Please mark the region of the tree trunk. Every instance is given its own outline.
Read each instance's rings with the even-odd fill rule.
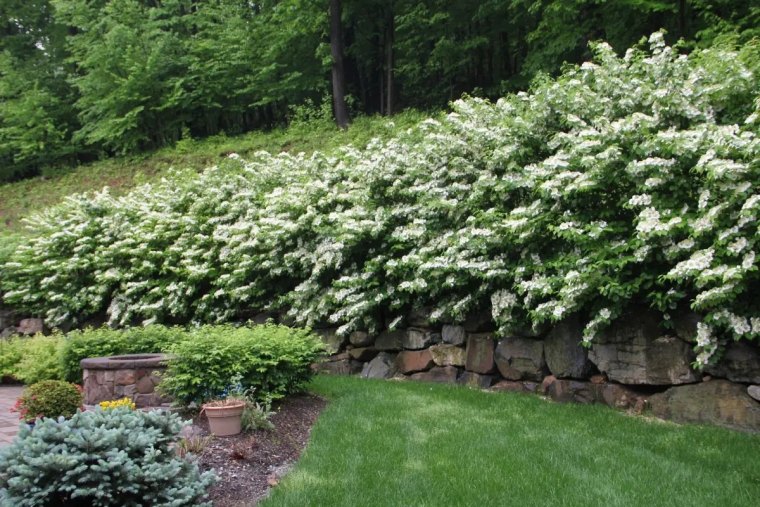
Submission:
[[[385,64],[386,70],[386,75],[385,79],[386,83],[386,104],[385,111],[388,116],[393,114],[394,97],[393,76],[393,54],[394,32],[395,32],[393,7],[391,4],[391,9],[386,27],[385,46],[385,54],[386,60]]]
[[[679,16],[678,20],[679,32],[679,37],[686,38],[686,0],[679,0]]]
[[[334,113],[337,126],[342,129],[348,128],[349,120],[348,110],[345,98],[346,91],[345,80],[345,73],[343,56],[344,52],[341,21],[341,4],[340,0],[330,0],[330,40],[332,60],[332,81]]]

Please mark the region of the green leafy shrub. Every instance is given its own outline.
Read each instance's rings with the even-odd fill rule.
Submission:
[[[197,465],[177,457],[171,446],[177,441],[182,424],[177,415],[154,411],[148,412],[117,409],[81,412],[66,420],[42,419],[31,429],[23,427],[14,443],[0,452],[0,484],[3,504],[20,507],[73,506],[170,506],[211,505],[205,499],[206,489],[215,479],[211,472],[200,473]]]
[[[26,383],[31,384],[45,380],[62,380],[63,376],[60,360],[60,355],[64,342],[63,335],[55,334],[50,336],[36,335],[32,337],[15,337],[5,340],[0,340],[0,375]]]
[[[59,334],[48,336],[39,335],[29,338],[18,338],[19,342],[23,344],[21,348],[22,357],[16,366],[16,370],[13,376],[17,379],[27,384],[31,384],[46,380],[63,380],[63,374],[60,360],[62,349],[65,343],[63,336]]]
[[[241,417],[241,426],[244,431],[252,431],[260,429],[270,431],[274,430],[275,426],[270,419],[274,414],[271,408],[272,399],[269,399],[261,402],[257,401],[248,400]]]
[[[23,235],[12,233],[5,231],[0,236],[0,275],[2,275],[2,266],[8,261],[19,244],[23,243]]]
[[[10,339],[4,339],[0,340],[0,376],[7,378],[16,379],[16,375],[18,371],[18,364],[23,357],[23,350],[21,341],[17,338],[12,338]]]
[[[557,79],[539,78],[529,93],[511,94],[495,103],[473,98],[456,102],[446,117],[432,118],[386,142],[373,141],[363,150],[348,147],[334,155],[257,154],[249,161],[224,164],[191,178],[143,186],[118,199],[106,193],[75,197],[31,221],[37,233],[18,247],[5,265],[2,286],[7,302],[44,313],[50,325],[106,311],[113,326],[182,320],[204,323],[227,322],[252,309],[286,308],[299,326],[334,322],[342,333],[398,326],[413,308],[432,306],[434,320],[462,321],[472,312],[489,308],[502,331],[557,322],[576,312],[586,324],[584,340],[587,344],[628,306],[644,302],[660,310],[667,321],[675,309],[691,306],[703,319],[694,338],[698,364],[706,364],[718,349],[719,340],[760,337],[760,300],[752,296],[760,285],[756,259],[760,205],[760,86],[758,44],[749,44],[738,50],[717,48],[680,55],[657,33],[650,38],[650,50],[632,49],[619,57],[608,44],[593,44],[594,61],[567,67]]]
[[[33,421],[38,418],[45,418],[72,417],[82,407],[83,399],[81,386],[58,380],[46,380],[31,385],[25,388],[22,395],[17,401],[14,410],[18,412],[21,418],[27,421]]]
[[[236,391],[254,389],[260,400],[267,396],[280,397],[301,389],[312,376],[311,365],[324,348],[320,339],[307,330],[293,329],[283,326],[268,324],[254,327],[207,326],[191,331],[184,340],[170,347],[169,352],[174,356],[170,361],[159,388],[179,402],[186,404],[193,402],[199,404],[215,398],[222,398]]]
[[[74,331],[67,334],[61,348],[60,359],[63,378],[69,381],[74,382],[83,380],[80,360],[91,357],[99,357],[124,354],[165,352],[171,344],[184,338],[186,330],[180,327],[167,327],[159,325],[131,328],[121,330],[111,329],[106,327]]]

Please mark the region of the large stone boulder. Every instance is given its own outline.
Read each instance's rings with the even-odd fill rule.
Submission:
[[[697,325],[702,320],[700,315],[687,308],[678,308],[673,314],[671,318],[672,322],[673,330],[676,336],[687,342],[692,343],[696,341]]]
[[[334,354],[339,351],[347,341],[346,337],[338,335],[336,329],[328,328],[326,329],[319,329],[314,331],[322,340],[325,345],[326,352],[329,354]]]
[[[646,310],[627,314],[616,321],[595,339],[589,352],[589,359],[611,380],[625,384],[674,385],[697,382],[701,376],[689,366],[695,360],[691,345],[676,337],[663,334],[659,327],[657,315]]]
[[[442,367],[434,367],[427,371],[413,374],[409,377],[414,380],[423,381],[445,383],[452,383],[456,382],[460,372],[455,366],[444,366]]]
[[[492,334],[488,333],[482,333],[478,334],[470,334],[467,339],[465,369],[477,373],[486,374],[491,373],[494,369],[494,338]]]
[[[555,401],[562,403],[573,402],[585,404],[593,403],[597,401],[596,388],[596,384],[569,379],[555,379],[545,386],[545,394]]]
[[[623,409],[630,409],[639,414],[643,411],[645,404],[645,397],[639,393],[635,392],[628,388],[619,384],[604,383],[595,385],[595,391],[597,402],[602,403],[614,408]]]
[[[723,380],[714,380],[691,385],[673,387],[664,392],[650,396],[649,403],[653,414],[658,417],[678,422],[711,424],[746,431],[760,431],[760,403],[749,396],[746,391],[746,386]]]
[[[724,354],[717,364],[706,368],[706,372],[713,376],[727,379],[736,382],[753,383],[755,384],[760,383],[760,347],[756,342],[752,342],[745,340],[737,341],[733,341],[728,343]]]
[[[458,376],[457,382],[464,385],[475,388],[486,389],[492,385],[494,378],[492,375],[485,375],[467,371]]]
[[[408,374],[427,370],[431,368],[434,364],[430,351],[426,349],[422,350],[406,350],[399,353],[396,357],[395,363],[396,369],[399,373]]]
[[[539,385],[537,382],[529,381],[519,381],[501,380],[489,388],[493,391],[506,391],[511,392],[534,393],[538,392]]]
[[[552,375],[545,378],[542,384],[542,389],[547,396],[558,402],[573,402],[586,404],[595,403],[604,404],[617,409],[628,409],[640,413],[644,406],[644,398],[639,394],[626,387],[619,384],[589,382],[571,379],[558,379]]]
[[[436,365],[441,366],[464,366],[466,360],[465,349],[454,345],[446,344],[432,345],[429,350]]]
[[[44,333],[45,331],[44,321],[39,318],[25,318],[27,319],[22,319],[17,327],[17,332],[23,335],[31,336],[40,333]]]
[[[397,351],[403,349],[403,342],[406,332],[405,330],[396,330],[392,331],[384,331],[375,339],[374,348],[381,351]]]
[[[443,343],[454,345],[464,345],[466,338],[466,332],[464,326],[454,325],[444,325],[442,329],[442,339]]]
[[[396,373],[395,359],[395,355],[385,352],[381,352],[371,361],[365,364],[361,372],[361,377],[368,378],[373,378],[384,379],[393,377]]]
[[[372,345],[374,341],[374,337],[368,333],[364,331],[353,331],[349,336],[349,343],[355,347],[367,347]]]
[[[352,375],[362,371],[362,363],[354,360],[346,359],[342,359],[335,361],[329,361],[318,363],[314,366],[315,372],[338,375]]]
[[[579,379],[584,378],[590,373],[592,366],[588,359],[588,350],[581,345],[583,328],[576,315],[559,322],[548,334],[544,342],[544,352],[546,363],[552,374],[559,378],[572,378]]]
[[[441,341],[441,335],[428,330],[415,328],[409,328],[403,336],[402,339],[402,345],[404,349],[413,350],[418,350],[423,349]]]
[[[379,351],[372,347],[359,347],[348,350],[348,353],[352,359],[362,362],[366,362],[371,360],[376,357]]]
[[[542,380],[546,373],[546,364],[544,358],[544,345],[542,341],[537,339],[516,337],[509,337],[500,341],[496,347],[494,356],[497,368],[503,377],[509,380],[518,380],[522,379],[533,380]]]

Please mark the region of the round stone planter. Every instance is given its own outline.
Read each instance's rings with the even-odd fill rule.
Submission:
[[[230,436],[239,434],[242,430],[241,423],[242,416],[245,406],[245,402],[234,400],[228,400],[223,402],[213,402],[203,405],[203,409],[208,419],[210,432],[216,436]]]
[[[161,375],[165,370],[168,357],[164,354],[134,354],[83,359],[80,363],[83,373],[84,401],[85,405],[95,405],[103,401],[107,401],[130,397],[138,408],[163,406],[171,400],[161,396],[155,389],[159,383]]]

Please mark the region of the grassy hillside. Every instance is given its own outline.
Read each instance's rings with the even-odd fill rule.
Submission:
[[[294,153],[303,152],[310,153],[317,149],[328,152],[347,144],[362,146],[374,137],[387,138],[400,129],[407,128],[428,116],[416,111],[407,111],[394,116],[392,120],[379,116],[357,118],[347,131],[339,131],[331,121],[320,119],[296,123],[289,127],[264,132],[258,131],[235,137],[216,136],[199,141],[190,139],[181,141],[174,147],[136,156],[107,159],[83,166],[63,168],[37,178],[0,185],[0,259],[24,228],[22,219],[30,214],[60,202],[66,195],[97,190],[105,186],[111,187],[112,194],[121,194],[139,184],[164,176],[170,168],[190,168],[199,170],[214,164],[231,153],[237,153],[243,156],[262,150],[275,153],[284,151]]]

